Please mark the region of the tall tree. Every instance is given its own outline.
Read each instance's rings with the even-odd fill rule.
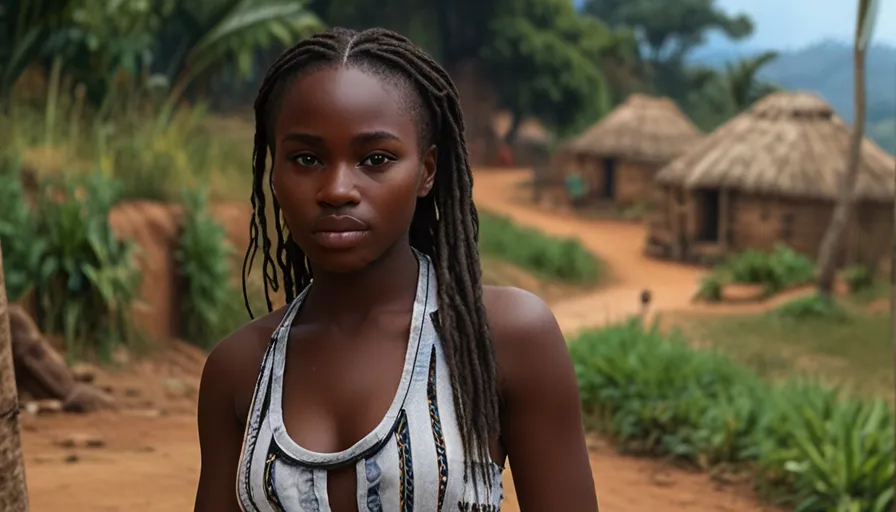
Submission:
[[[866,111],[865,84],[865,56],[867,45],[872,33],[880,0],[859,0],[854,42],[854,63],[853,61],[855,117],[853,122],[847,166],[843,178],[838,199],[834,209],[830,223],[820,246],[818,260],[818,291],[828,298],[833,290],[837,260],[841,253],[842,239],[854,208],[856,184],[860,167],[862,141],[864,137]]]
[[[716,29],[733,39],[741,39],[752,33],[753,25],[750,18],[742,14],[730,15],[716,6],[714,0],[585,0],[583,11],[613,26],[630,27],[636,34],[640,46],[648,51],[646,57],[652,69],[652,81],[656,91],[682,101],[688,93],[688,82],[685,66],[687,56],[696,48],[705,42],[706,33]]]
[[[18,411],[17,392],[13,364],[12,346],[5,281],[3,269],[2,246],[0,244],[0,476],[0,510],[7,512],[28,512],[28,501],[18,419]]]
[[[461,66],[471,63],[483,87],[492,87],[501,107],[512,111],[515,125],[528,116],[537,117],[553,127],[567,129],[581,123],[582,119],[594,120],[604,110],[612,97],[603,69],[604,59],[611,59],[622,70],[627,59],[637,55],[636,41],[624,30],[615,32],[593,18],[578,16],[571,0],[461,0],[421,3],[410,0],[386,0],[376,3],[359,0],[316,0],[309,6],[329,24],[360,29],[379,25],[403,33],[432,53],[451,74],[456,76]],[[513,139],[515,131],[512,126],[507,139]]]
[[[513,140],[520,122],[527,116],[535,116],[559,132],[574,130],[604,114],[610,107],[612,96],[608,82],[601,66],[603,56],[617,50],[615,34],[597,19],[578,15],[569,0],[518,0],[507,6],[491,23],[491,39],[481,52],[490,79],[497,89],[501,105],[513,115],[513,123],[507,135],[507,140]]]

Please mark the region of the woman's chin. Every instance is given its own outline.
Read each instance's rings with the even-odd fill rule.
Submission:
[[[347,274],[359,272],[363,270],[371,264],[376,258],[359,250],[348,250],[344,251],[327,251],[320,254],[315,254],[313,258],[309,257],[312,267],[318,274],[322,272],[333,274]]]

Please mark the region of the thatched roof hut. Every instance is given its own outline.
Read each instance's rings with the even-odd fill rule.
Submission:
[[[656,177],[658,183],[682,185],[687,188],[727,188],[752,193],[804,198],[834,200],[838,195],[847,165],[851,130],[834,112],[832,107],[818,96],[802,92],[780,92],[768,96],[706,137],[691,150],[662,169]],[[867,138],[863,142],[857,193],[859,198],[891,202],[894,195],[894,175],[896,171],[893,158]]]
[[[673,101],[667,98],[658,98],[640,94],[632,94],[627,100],[589,129],[568,143],[565,149],[570,152],[597,156],[622,158],[634,162],[653,164],[665,164],[678,156],[701,137],[701,132]]]
[[[645,200],[649,194],[654,173],[662,166],[681,154],[701,138],[701,132],[670,99],[652,97],[642,94],[632,94],[627,100],[592,127],[566,144],[561,150],[565,173],[579,173],[584,177],[589,189],[589,195],[596,199],[608,199],[620,203],[631,203]]]
[[[741,251],[749,248],[770,249],[777,243],[784,243],[811,257],[816,257],[847,167],[851,130],[824,100],[810,93],[798,92],[780,92],[768,96],[706,137],[656,174],[655,210],[650,221],[648,252],[654,255],[709,262],[730,251]],[[890,240],[896,161],[869,140],[863,140],[857,191],[857,207],[840,263],[868,263],[881,258]]]

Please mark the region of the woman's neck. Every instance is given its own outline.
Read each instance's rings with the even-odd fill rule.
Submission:
[[[418,260],[408,241],[399,241],[378,259],[360,271],[351,273],[339,273],[315,272],[313,284],[310,289],[303,308],[310,316],[320,319],[339,321],[366,316],[374,310],[388,309],[408,303],[408,296],[412,304],[416,291],[418,272]]]

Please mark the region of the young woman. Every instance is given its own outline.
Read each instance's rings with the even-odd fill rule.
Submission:
[[[207,360],[201,381],[198,422],[203,465],[194,509],[199,512],[410,511],[498,511],[503,497],[501,475],[508,458],[522,511],[591,512],[597,509],[574,372],[557,322],[543,301],[520,289],[482,286],[477,246],[478,225],[457,90],[444,70],[406,38],[380,28],[358,32],[333,28],[301,42],[281,56],[266,75],[256,103],[252,238],[244,267],[244,279],[260,244],[267,292],[283,288],[288,305],[246,325],[220,343]],[[265,178],[268,149],[272,160],[268,182]],[[276,245],[269,235],[269,205]]]

